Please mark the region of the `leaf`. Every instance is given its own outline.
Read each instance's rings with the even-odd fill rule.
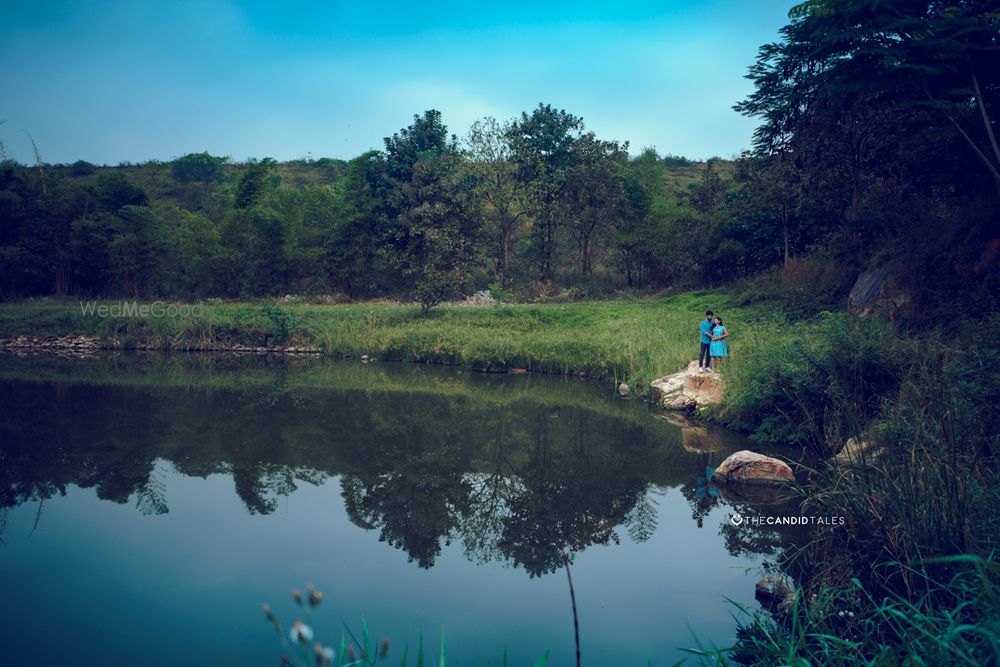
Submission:
[[[543,667],[547,663],[550,653],[547,649],[544,654],[534,663],[534,667]]]

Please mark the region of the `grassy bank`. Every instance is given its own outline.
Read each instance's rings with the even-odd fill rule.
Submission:
[[[723,292],[690,292],[668,298],[530,305],[503,305],[484,307],[442,307],[422,316],[418,306],[386,304],[320,305],[261,303],[205,303],[201,316],[183,317],[112,318],[83,313],[78,301],[36,300],[0,306],[0,337],[81,334],[98,336],[118,347],[148,346],[168,350],[224,348],[235,345],[309,345],[335,356],[358,357],[365,354],[388,360],[452,364],[480,370],[524,369],[563,374],[578,374],[642,384],[677,370],[697,355],[697,325],[706,307],[723,313],[733,336],[734,359],[738,362],[740,351],[795,334],[785,318],[759,306],[732,306]]]

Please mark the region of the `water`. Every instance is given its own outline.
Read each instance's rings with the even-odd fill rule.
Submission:
[[[267,600],[285,625],[302,616],[289,591],[312,581],[327,596],[311,620],[318,639],[338,645],[345,624],[358,634],[363,614],[373,635],[390,638],[390,664],[398,663],[406,644],[412,661],[419,636],[434,654],[444,631],[450,664],[498,664],[506,646],[512,665],[530,664],[549,649],[553,666],[574,664],[573,621],[562,554],[569,554],[577,600],[584,665],[673,664],[697,638],[723,647],[732,643],[736,629],[723,595],[753,607],[753,584],[764,560],[771,560],[795,536],[729,523],[730,514],[755,509],[721,497],[704,479],[706,469],[745,444],[736,435],[664,421],[640,401],[618,399],[607,385],[534,375],[485,375],[454,369],[309,359],[187,355],[121,355],[79,359],[0,356],[0,568],[5,664],[276,665],[283,649],[259,608]]]

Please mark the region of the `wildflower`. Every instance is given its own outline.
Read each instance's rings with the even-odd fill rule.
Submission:
[[[308,595],[308,600],[310,607],[314,608],[322,602],[323,598],[323,593],[319,591],[309,590]]]
[[[307,643],[313,639],[314,634],[311,627],[299,621],[295,621],[289,633],[290,639],[295,642]]]
[[[295,602],[300,606],[302,605],[302,597],[301,592],[297,589],[292,590],[292,596]]]
[[[352,644],[348,644],[345,651],[345,656],[348,663],[354,662],[356,659],[356,655],[355,650]]]
[[[268,603],[262,603],[261,607],[264,613],[267,620],[273,623],[277,620],[276,619]]]
[[[387,656],[389,648],[389,639],[382,639],[380,643],[379,656],[380,659],[385,659]]]
[[[316,664],[319,667],[328,666],[333,664],[335,656],[335,653],[332,647],[324,647],[321,643],[316,643],[314,649]]]

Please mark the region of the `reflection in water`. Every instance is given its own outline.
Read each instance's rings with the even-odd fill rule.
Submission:
[[[338,474],[346,510],[354,525],[378,532],[380,540],[400,550],[423,569],[432,567],[443,546],[458,539],[472,562],[502,561],[537,576],[559,569],[563,553],[617,541],[619,525],[636,543],[647,540],[657,527],[656,489],[679,487],[698,526],[723,497],[708,480],[712,468],[739,444],[725,441],[728,436],[689,424],[651,419],[642,406],[600,398],[599,406],[560,401],[548,384],[537,390],[480,376],[422,372],[421,385],[408,367],[363,373],[402,373],[403,392],[392,381],[345,388],[342,375],[358,368],[313,361],[332,387],[290,383],[292,361],[248,359],[232,373],[246,388],[233,389],[226,369],[168,360],[90,361],[92,374],[113,373],[114,384],[74,383],[78,369],[46,368],[52,382],[0,380],[0,401],[5,407],[0,433],[0,507],[6,508],[37,501],[40,521],[45,500],[65,492],[68,485],[95,488],[100,499],[118,503],[133,501],[141,513],[155,515],[169,512],[157,459],[169,460],[183,474],[201,477],[214,473],[228,473],[249,514],[267,515],[302,482],[318,485]],[[732,554],[776,554],[788,539],[775,531],[726,530],[726,546]],[[745,498],[733,498],[743,512],[753,513]],[[8,377],[29,371],[8,364]]]
[[[752,603],[754,569],[763,558],[783,563],[797,537],[791,528],[733,527],[727,515],[794,511],[770,498],[737,497],[710,484],[711,470],[745,442],[731,433],[656,417],[641,402],[616,400],[604,385],[539,376],[497,376],[405,365],[367,365],[319,359],[122,355],[80,360],[0,357],[0,542],[0,578],[11,582],[0,618],[20,640],[10,660],[29,665],[45,641],[45,628],[57,623],[87,664],[129,664],[128,655],[108,655],[110,643],[143,652],[152,666],[190,662],[187,641],[204,649],[203,662],[252,665],[274,648],[254,605],[309,577],[335,592],[349,621],[363,612],[403,638],[447,624],[450,645],[464,664],[481,664],[509,643],[517,665],[553,648],[553,667],[572,664],[572,632],[564,578],[546,576],[573,559],[584,650],[593,664],[644,664],[651,658],[682,659],[676,648],[692,644],[687,624],[720,646],[736,639],[723,596]],[[122,621],[119,640],[106,640],[108,624]]]

